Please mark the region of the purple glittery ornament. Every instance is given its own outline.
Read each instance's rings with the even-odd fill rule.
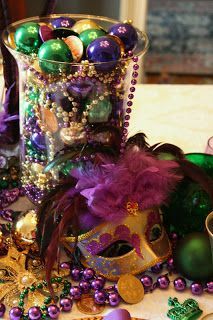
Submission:
[[[35,306],[31,307],[28,311],[28,316],[30,320],[37,320],[41,319],[42,314],[40,308],[38,306]]]
[[[143,275],[140,279],[141,283],[143,284],[145,291],[147,291],[151,289],[152,288],[153,280],[151,276],[144,274],[146,275]]]
[[[59,307],[57,305],[53,304],[51,305],[49,305],[47,311],[48,316],[52,319],[57,319],[59,317],[60,311]]]
[[[209,293],[213,293],[213,281],[210,281],[206,283],[207,292]]]
[[[51,21],[51,23],[54,28],[58,28],[62,27],[63,28],[70,28],[74,25],[76,21],[73,19],[69,17],[61,17],[54,19],[55,20]]]
[[[74,267],[71,271],[71,276],[74,281],[79,281],[82,275],[82,269],[78,267]]]
[[[71,299],[67,297],[63,298],[61,298],[60,301],[60,307],[62,311],[67,312],[71,311],[72,307],[73,304],[72,299]]]
[[[86,268],[83,272],[83,277],[85,280],[89,280],[93,279],[95,275],[95,271],[91,268]]]
[[[45,151],[47,148],[45,139],[45,135],[44,135],[41,133],[34,133],[31,138],[32,143],[34,147],[42,151]]]
[[[95,65],[96,69],[100,71],[109,71],[113,69],[116,65],[118,60],[120,59],[121,53],[120,48],[117,42],[116,42],[112,39],[106,36],[104,36],[98,38],[91,42],[91,43],[87,48],[87,57],[90,62],[97,63],[97,65]]]
[[[203,288],[201,283],[197,282],[193,282],[190,287],[192,294],[197,295],[201,295],[203,292]]]
[[[106,299],[107,295],[106,297],[106,292],[103,290],[98,290],[96,291],[95,292],[94,297],[95,303],[100,304],[105,304]]]
[[[110,306],[115,307],[119,304],[121,299],[120,298],[119,294],[116,292],[113,292],[109,293],[108,297]]]
[[[157,280],[157,286],[161,289],[167,289],[170,283],[170,281],[167,275],[162,275],[158,277]]]
[[[0,318],[2,318],[3,317],[6,310],[5,305],[2,303],[0,303]]]
[[[89,293],[91,286],[89,281],[85,280],[81,280],[79,283],[79,286],[83,294],[84,293]]]
[[[80,288],[77,286],[72,286],[70,290],[70,293],[71,297],[75,300],[79,300],[81,297],[82,292]]]
[[[109,34],[112,35],[116,36],[120,38],[124,44],[125,48],[125,52],[127,52],[130,50],[134,49],[137,44],[138,40],[138,36],[136,30],[131,24],[127,23],[119,23],[110,27],[108,31]]]
[[[187,286],[185,279],[183,277],[179,277],[175,279],[174,282],[174,288],[178,291],[184,291],[186,288],[186,284]]]
[[[22,316],[23,312],[22,314],[22,309],[18,307],[14,307],[10,310],[9,314],[10,320],[20,320]]]

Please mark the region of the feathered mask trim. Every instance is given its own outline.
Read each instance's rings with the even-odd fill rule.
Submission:
[[[127,202],[131,202],[138,203],[139,209],[143,210],[165,204],[168,199],[169,194],[173,191],[177,183],[180,181],[181,177],[177,170],[179,166],[176,162],[165,160],[159,160],[147,152],[140,150],[129,150],[124,155],[117,163],[106,164],[99,166],[92,165],[91,163],[82,169],[74,169],[70,174],[77,179],[76,189],[86,198],[88,207],[92,214],[108,222],[113,219],[117,220],[122,218],[127,215]]]

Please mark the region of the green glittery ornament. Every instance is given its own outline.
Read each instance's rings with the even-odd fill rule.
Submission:
[[[174,262],[178,272],[182,275],[191,280],[202,281],[207,281],[212,279],[213,275],[213,262],[210,243],[208,235],[201,233],[195,232],[197,233],[191,233],[187,235],[182,239],[178,243],[174,251]]]
[[[55,39],[44,42],[40,48],[38,53],[39,61],[40,68],[45,72],[48,73],[57,74],[60,72],[65,72],[69,69],[69,65],[65,64],[73,61],[73,60],[71,52],[66,44],[62,40],[58,39]],[[58,62],[67,62],[65,63],[61,63],[61,64]],[[46,60],[52,60],[50,61],[44,61]]]
[[[40,26],[36,23],[32,22],[28,22],[28,23],[23,24],[19,27],[17,29],[15,33],[15,41],[17,48],[17,50],[22,52],[26,54],[37,53],[40,46],[42,42],[39,35],[39,30]]]
[[[81,33],[80,33],[79,37],[83,43],[84,45],[84,47],[86,47],[94,40],[98,38],[106,35],[106,34],[103,30],[97,29],[89,29],[87,30],[86,30]]]
[[[170,201],[169,206],[163,208],[164,218],[164,223],[169,233],[170,232],[175,232],[180,235],[184,235],[191,232],[202,232],[205,224],[205,220],[207,216],[212,210],[212,204],[209,196],[202,188],[198,183],[194,182],[188,178],[184,178],[184,180],[180,183],[175,191],[172,195]],[[207,173],[210,178],[213,178],[213,156],[205,154],[194,153],[186,155],[186,159],[192,162],[200,167]]]
[[[88,119],[89,123],[94,123],[107,122],[110,114],[112,111],[112,106],[109,100],[107,99],[103,99],[105,100],[99,100],[98,103],[93,105],[92,101],[88,101],[86,105],[92,105],[92,107],[88,114]]]

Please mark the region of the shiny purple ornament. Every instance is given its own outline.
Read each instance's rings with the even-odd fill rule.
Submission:
[[[201,283],[197,282],[193,282],[190,287],[192,294],[197,295],[201,295],[203,292],[203,288]]]
[[[61,298],[60,301],[60,307],[63,312],[67,312],[71,311],[73,303],[72,299],[71,299],[67,297],[63,298]]]
[[[95,68],[99,71],[107,72],[112,70],[116,65],[121,56],[121,52],[120,47],[117,42],[110,38],[106,36],[103,36],[98,38],[91,42],[86,51],[87,57],[89,61],[89,62],[96,63]]]
[[[79,283],[79,286],[83,294],[84,293],[89,293],[91,286],[89,281],[85,280],[81,280]]]
[[[148,275],[144,274],[146,275],[143,275],[140,279],[140,280],[143,285],[145,291],[150,291],[148,290],[152,289],[153,281],[152,277]]]
[[[161,289],[167,289],[170,283],[170,281],[167,275],[162,275],[158,277],[157,280],[157,286]]]
[[[53,20],[51,23],[54,28],[70,28],[74,25],[76,21],[73,19],[69,17],[60,17]]]
[[[109,34],[112,35],[116,36],[120,38],[124,44],[125,48],[125,52],[129,52],[127,51],[132,50],[136,47],[138,41],[138,37],[136,29],[130,24],[128,23],[119,23],[110,27],[108,31]]]
[[[43,42],[53,39],[54,39],[54,34],[52,29],[47,25],[41,25],[39,29],[39,34],[42,41]]]
[[[158,263],[152,267],[151,268],[151,272],[157,274],[159,274],[162,270],[163,266],[162,263]]]
[[[95,291],[94,297],[95,303],[100,304],[100,305],[105,304],[107,296],[105,291],[103,290],[99,290]]]
[[[9,315],[10,320],[20,320],[22,316],[23,313],[21,308],[17,307],[14,307],[10,310]]]
[[[82,292],[80,288],[77,286],[72,286],[70,290],[70,293],[71,297],[75,300],[79,300],[81,297]]]
[[[119,294],[116,292],[113,292],[109,293],[108,297],[110,306],[113,307],[119,306],[117,305],[119,304],[121,300]]]
[[[59,307],[57,305],[53,304],[51,305],[49,305],[47,311],[47,313],[51,320],[52,319],[57,319],[59,317],[60,311]]]
[[[105,282],[101,279],[95,279],[93,280],[92,280],[91,284],[91,288],[94,290],[99,290],[103,289]]]
[[[30,320],[37,320],[41,319],[42,314],[40,308],[38,306],[35,306],[31,307],[28,311],[28,316]]]
[[[125,309],[117,309],[113,311],[103,317],[103,320],[131,320],[131,316],[129,312]]]
[[[208,293],[213,293],[213,281],[210,281],[206,283],[206,288]]]
[[[3,317],[6,310],[6,308],[4,304],[2,303],[0,303],[0,318],[2,318]]]
[[[83,272],[83,277],[85,280],[89,280],[93,279],[95,275],[95,271],[91,268],[86,268]]]
[[[82,273],[82,269],[79,267],[74,267],[71,271],[71,276],[74,281],[79,281],[81,279]]]
[[[35,148],[40,150],[41,151],[45,151],[47,149],[45,135],[41,133],[33,133],[31,139],[32,143]]]
[[[174,288],[178,291],[184,291],[186,289],[187,283],[186,285],[186,281],[183,277],[179,277],[175,279],[174,282]]]

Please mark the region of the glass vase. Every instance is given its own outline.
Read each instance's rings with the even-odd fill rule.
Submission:
[[[20,152],[22,168],[22,183],[28,197],[35,203],[40,202],[46,193],[60,181],[66,178],[72,168],[83,165],[85,161],[92,160],[100,149],[107,154],[112,155],[123,151],[127,137],[129,122],[134,100],[135,86],[137,82],[141,60],[148,47],[148,40],[146,34],[137,29],[138,41],[133,52],[126,52],[121,59],[111,62],[91,63],[84,59],[79,62],[68,63],[43,59],[39,59],[35,53],[27,54],[17,51],[14,39],[14,33],[23,23],[32,22],[42,25],[49,24],[55,19],[61,17],[68,17],[77,21],[84,19],[88,19],[102,28],[101,30],[108,30],[110,26],[118,22],[104,17],[81,15],[60,15],[41,17],[35,17],[16,22],[9,26],[3,33],[3,40],[6,46],[17,61],[19,72],[20,135]],[[77,42],[75,49],[78,55],[80,48]],[[120,46],[122,51],[122,42]]]

